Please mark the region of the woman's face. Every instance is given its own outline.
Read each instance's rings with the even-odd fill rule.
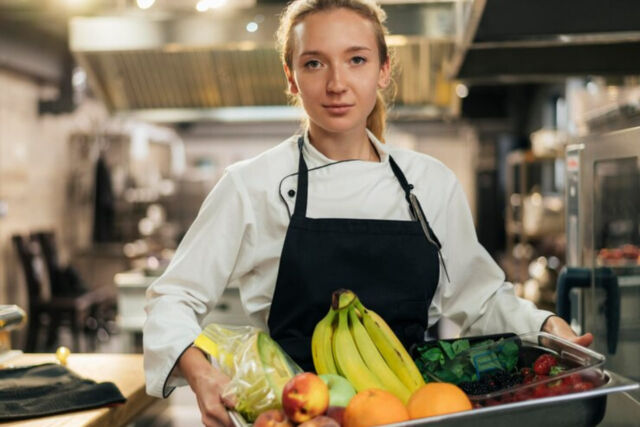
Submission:
[[[389,62],[380,65],[378,48],[372,23],[349,9],[336,9],[311,14],[292,29],[293,45],[292,69],[285,68],[291,92],[299,96],[313,126],[318,126],[328,133],[344,133],[360,128],[364,129],[367,117],[375,106],[377,89],[386,87],[389,83]]]

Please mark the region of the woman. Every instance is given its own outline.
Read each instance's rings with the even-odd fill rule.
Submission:
[[[228,380],[191,343],[201,330],[200,321],[228,285],[238,285],[245,310],[303,367],[311,370],[310,333],[328,309],[332,290],[343,287],[355,290],[365,305],[382,314],[405,344],[423,339],[426,328],[444,315],[458,324],[466,335],[512,331],[519,333],[543,329],[588,346],[591,336],[577,337],[564,321],[516,297],[501,271],[477,241],[465,197],[453,173],[429,156],[383,144],[385,108],[379,92],[389,84],[391,71],[385,40],[384,13],[372,0],[298,0],[289,5],[281,19],[280,44],[289,92],[299,100],[309,117],[306,133],[292,138],[257,157],[231,166],[204,202],[199,214],[164,275],[149,288],[148,319],[144,331],[145,363],[148,394],[166,396],[185,379],[194,390],[206,425],[230,424],[219,394]]]

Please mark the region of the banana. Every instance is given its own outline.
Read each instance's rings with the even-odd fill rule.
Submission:
[[[406,405],[411,395],[410,390],[400,381],[396,375],[387,364],[380,353],[358,317],[353,306],[349,308],[350,329],[359,352],[369,370],[375,374],[382,384],[384,389],[392,393],[401,399]]]
[[[424,380],[420,372],[412,359],[400,341],[388,325],[378,314],[371,310],[365,308],[357,298],[354,303],[361,314],[363,324],[370,337],[388,365],[391,369],[407,388],[412,392],[424,384]]]
[[[312,337],[312,354],[315,370],[318,375],[328,373],[337,374],[338,372],[335,363],[332,349],[333,321],[337,312],[331,307],[326,316],[315,326]]]
[[[334,356],[342,375],[348,379],[358,392],[371,388],[384,389],[380,381],[368,368],[362,359],[349,329],[348,320],[348,309],[344,308],[339,311],[339,318],[338,325],[334,331],[333,344]]]

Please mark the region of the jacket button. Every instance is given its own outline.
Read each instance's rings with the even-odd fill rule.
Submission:
[[[294,197],[296,193],[295,190],[291,189],[292,190],[289,190],[287,194],[288,194],[289,197]]]

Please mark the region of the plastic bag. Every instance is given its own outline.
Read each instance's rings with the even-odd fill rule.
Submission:
[[[241,414],[247,421],[253,422],[260,413],[268,409],[276,409],[281,407],[282,390],[287,381],[302,370],[264,331],[250,326],[231,326],[215,324],[209,324],[193,344],[212,356],[212,362],[232,379],[221,393],[224,398],[234,397],[236,402],[235,410]]]

